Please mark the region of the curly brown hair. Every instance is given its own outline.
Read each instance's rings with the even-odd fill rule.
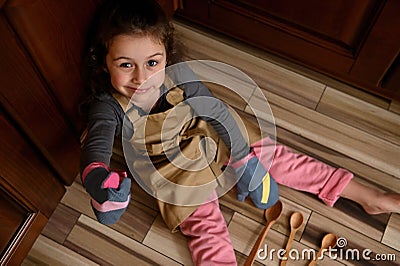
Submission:
[[[166,50],[167,66],[181,61],[181,52],[180,54],[181,47],[180,43],[176,40],[173,26],[156,0],[142,0],[138,1],[130,0],[106,0],[99,8],[96,13],[91,27],[89,31],[87,43],[84,54],[83,67],[83,79],[89,91],[89,95],[94,96],[103,94],[110,91],[111,87],[109,74],[105,71],[106,67],[106,57],[109,46],[114,37],[120,35],[133,35],[150,36],[164,45]]]

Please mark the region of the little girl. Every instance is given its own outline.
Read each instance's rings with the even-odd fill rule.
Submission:
[[[195,204],[158,200],[160,211],[165,222],[172,231],[179,230],[189,239],[188,244],[195,265],[236,265],[236,259],[225,222],[219,208],[215,182],[223,172],[223,168],[228,160],[232,163],[237,183],[238,200],[243,201],[248,195],[258,208],[266,209],[273,205],[279,197],[276,183],[315,194],[331,207],[340,196],[356,201],[370,214],[386,212],[400,212],[400,196],[396,194],[385,194],[352,180],[353,175],[346,170],[333,168],[310,157],[293,153],[284,146],[277,145],[274,151],[274,159],[271,166],[269,160],[260,156],[259,149],[266,140],[255,137],[247,144],[235,121],[224,104],[213,97],[210,91],[200,82],[193,82],[170,89],[165,87],[165,68],[180,61],[173,28],[160,7],[155,0],[111,0],[106,2],[98,12],[90,35],[85,67],[86,80],[91,91],[87,104],[87,128],[81,160],[81,175],[84,186],[92,198],[91,203],[98,221],[105,224],[116,223],[130,202],[130,180],[126,173],[108,169],[115,139],[127,138],[136,157],[126,159],[134,176],[144,176],[146,180],[142,185],[151,187],[152,195],[169,194],[175,199],[181,197],[180,192],[168,191],[156,182],[158,175],[177,184],[185,186],[211,184],[207,189],[188,195],[201,200]],[[165,154],[162,134],[166,124],[172,140],[179,139],[179,143],[168,150],[176,161],[181,159],[175,149],[194,159],[204,151],[199,144],[204,137],[214,138],[217,154],[207,167],[181,169],[168,161],[172,157]],[[180,124],[178,119],[170,119],[178,106],[188,114],[197,114]],[[255,190],[248,188],[255,179],[258,185]],[[215,100],[205,101],[190,101],[202,97]],[[142,152],[149,160],[143,160]],[[248,131],[258,131],[254,128]]]

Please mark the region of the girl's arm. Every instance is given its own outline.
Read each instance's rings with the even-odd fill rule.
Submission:
[[[205,85],[200,82],[192,82],[184,85],[185,96],[188,100],[188,103],[197,115],[199,115],[205,120],[209,122],[224,142],[229,148],[231,152],[231,157],[233,162],[232,167],[234,168],[239,179],[237,185],[238,192],[237,197],[238,201],[243,201],[249,195],[256,207],[263,209],[267,209],[277,202],[279,198],[278,186],[274,180],[264,168],[259,161],[259,160],[250,149],[243,136],[236,122],[223,102],[215,98]],[[211,98],[203,98],[200,96],[213,97]]]
[[[116,132],[120,131],[122,123],[121,116],[123,117],[123,113],[119,113],[119,105],[111,99],[108,101],[94,101],[91,105],[88,117],[87,135],[84,140],[81,161],[81,178],[84,186],[91,197],[91,204],[94,212],[99,222],[106,224],[116,223],[125,210],[129,203],[130,197],[130,188],[131,180],[126,177],[126,172],[115,172],[110,170],[109,167],[114,139]]]
[[[202,82],[193,82],[183,85],[185,98],[188,99],[192,98],[188,102],[194,112],[212,125],[214,129],[230,150],[233,161],[239,160],[245,157],[249,153],[250,149],[243,136],[236,122],[226,106],[222,101],[216,98]],[[212,98],[216,100],[208,100],[203,96]]]
[[[113,143],[115,137],[121,129],[123,113],[118,112],[118,103],[111,98],[106,98],[103,100],[94,100],[90,105],[87,117],[88,122],[87,125],[87,133],[84,140],[83,145],[81,159],[81,173],[86,166],[93,162],[102,162],[109,166],[112,153]]]

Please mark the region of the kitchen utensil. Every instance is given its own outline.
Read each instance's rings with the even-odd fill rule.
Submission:
[[[289,257],[288,253],[289,254],[294,237],[297,231],[301,226],[303,223],[303,215],[299,212],[293,212],[290,218],[290,229],[291,227],[290,235],[288,241],[286,245],[284,258],[282,260],[280,264],[282,266],[286,265],[287,261]]]
[[[335,234],[329,233],[323,237],[320,249],[317,254],[315,258],[309,263],[309,266],[313,266],[316,265],[318,259],[320,259],[323,252],[328,250],[330,248],[334,248],[336,245],[337,241],[337,237]]]
[[[263,230],[259,236],[250,253],[244,265],[247,266],[251,266],[255,259],[258,251],[260,248],[269,230],[274,223],[278,220],[282,213],[283,207],[282,203],[279,199],[278,202],[264,212],[265,220],[266,218],[267,223]]]

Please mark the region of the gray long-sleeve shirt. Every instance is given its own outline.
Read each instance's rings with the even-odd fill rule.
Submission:
[[[89,164],[93,162],[102,162],[109,165],[111,157],[114,140],[115,137],[122,137],[122,130],[125,113],[121,106],[111,94],[105,94],[94,99],[91,103],[89,108],[87,129],[88,129],[83,148],[81,159],[81,171]],[[211,124],[221,138],[231,151],[231,155],[235,160],[240,159],[248,154],[249,148],[241,133],[239,128],[223,102],[215,98],[205,85],[201,82],[196,81],[180,86],[184,91],[184,99],[189,99],[188,103],[194,111],[194,113],[198,115]],[[168,110],[171,106],[165,99],[164,93],[157,105],[152,109],[151,113],[156,113]],[[212,97],[217,100],[207,101],[202,101],[200,96]]]

